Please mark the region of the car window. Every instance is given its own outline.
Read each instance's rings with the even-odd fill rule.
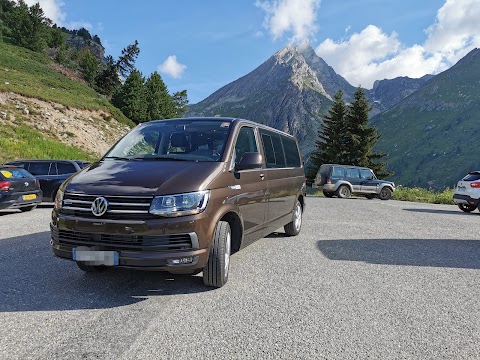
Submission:
[[[284,151],[280,135],[273,132],[268,131],[264,130],[260,130],[263,145],[266,156],[266,164],[268,168],[278,168],[285,167],[286,163]]]
[[[254,129],[249,127],[242,127],[239,132],[236,142],[234,155],[235,157],[234,162],[237,163],[239,162],[245,152],[258,152],[255,135]]]
[[[332,177],[344,177],[345,175],[345,168],[339,167],[333,167],[332,172]]]
[[[57,165],[57,174],[59,175],[64,174],[68,174],[77,172],[77,170],[73,164],[71,163],[58,162]]]
[[[285,153],[286,160],[288,168],[289,167],[301,167],[299,152],[296,142],[292,139],[283,136],[281,137]]]
[[[374,176],[371,170],[367,169],[362,169],[360,170],[361,178],[364,179],[374,179]]]
[[[4,180],[9,179],[10,179],[31,178],[32,176],[30,173],[23,169],[13,168],[9,168],[5,169],[1,169],[0,172],[0,179]]]
[[[351,178],[360,178],[360,174],[359,169],[349,168],[347,169],[346,170],[346,177]]]
[[[475,181],[480,179],[480,174],[474,173],[470,174],[469,174],[465,176],[462,180],[467,181]]]
[[[49,162],[31,162],[29,167],[28,170],[32,175],[48,175],[49,173],[51,163]]]

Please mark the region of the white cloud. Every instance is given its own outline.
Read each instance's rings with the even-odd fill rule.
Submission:
[[[256,6],[265,11],[264,25],[275,39],[281,38],[286,33],[291,33],[290,42],[302,42],[310,38],[317,29],[316,20],[316,14],[321,0],[256,0]]]
[[[158,67],[159,72],[170,75],[171,76],[176,79],[177,79],[181,78],[184,72],[187,67],[177,61],[177,57],[175,55],[171,55],[160,65]]]
[[[52,20],[52,21],[58,25],[63,26],[65,25],[66,13],[62,11],[62,6],[64,5],[63,1],[59,0],[25,0],[26,4],[30,6],[34,5],[37,3],[39,3],[44,12],[45,16]]]
[[[480,12],[480,0],[446,0],[443,6],[437,12],[436,22],[426,30],[427,39],[422,45],[416,44],[408,48],[398,40],[398,36],[395,32],[389,35],[374,25],[369,25],[359,33],[352,34],[348,40],[341,40],[337,42],[331,39],[326,39],[317,47],[316,52],[340,74],[355,86],[360,85],[367,88],[371,88],[374,81],[386,78],[394,78],[399,76],[420,77],[428,73],[435,74],[447,69],[472,49],[480,46],[480,23],[478,19]]]

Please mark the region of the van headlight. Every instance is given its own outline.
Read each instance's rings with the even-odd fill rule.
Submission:
[[[175,217],[187,215],[198,214],[204,211],[207,205],[210,195],[210,191],[198,191],[200,192],[195,192],[180,194],[160,196],[155,197],[152,202],[149,210],[151,214],[169,217]]]

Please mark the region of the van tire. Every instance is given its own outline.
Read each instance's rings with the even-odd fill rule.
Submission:
[[[107,270],[109,268],[106,266],[100,265],[94,266],[96,265],[86,265],[85,263],[81,262],[76,262],[78,267],[83,271],[89,273],[99,273]]]
[[[302,207],[299,201],[297,200],[292,214],[293,218],[292,221],[284,226],[284,230],[287,235],[291,236],[295,236],[299,234],[301,230],[302,220],[303,210],[302,212]]]
[[[337,189],[336,194],[339,198],[348,198],[351,196],[351,192],[350,188],[346,185],[342,185]]]
[[[466,204],[458,204],[459,209],[460,209],[465,212],[473,212],[471,211],[475,210],[475,206]],[[479,210],[480,212],[480,207]]]
[[[203,269],[203,281],[205,285],[210,287],[219,288],[226,284],[228,280],[230,260],[231,250],[231,231],[229,223],[225,221],[219,221],[215,229],[209,253],[209,257],[207,262]]]

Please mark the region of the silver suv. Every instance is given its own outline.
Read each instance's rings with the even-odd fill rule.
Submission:
[[[377,179],[374,173],[370,168],[347,165],[331,164],[324,164],[319,169],[312,187],[317,188],[322,188],[323,194],[327,197],[337,196],[341,198],[349,198],[352,194],[365,196],[370,199],[377,197],[382,200],[387,200],[391,198],[392,194],[395,190],[395,183]]]
[[[453,196],[453,200],[462,211],[466,212],[470,212],[474,210],[479,206],[480,200],[480,171],[472,171],[467,174],[463,179],[458,182]]]

